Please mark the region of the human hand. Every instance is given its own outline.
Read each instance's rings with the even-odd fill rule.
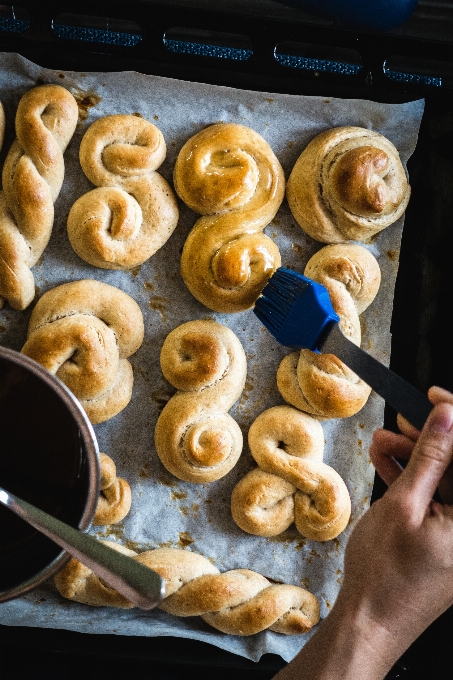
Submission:
[[[397,420],[401,435],[385,430],[378,430],[375,434],[374,439],[376,444],[369,453],[378,473],[385,483],[389,486],[398,478],[403,469],[397,460],[408,460],[421,433],[399,414]],[[453,461],[443,476],[438,487],[440,497],[443,503],[453,504]],[[429,389],[428,396],[431,402],[435,405],[443,402],[453,404],[453,394],[442,388],[434,386]]]
[[[445,475],[447,468],[453,468],[453,395],[434,387],[428,393],[434,407],[422,431],[418,432],[404,420],[399,420],[402,435],[380,430],[375,433],[369,454],[380,475],[389,485],[389,489],[363,516],[350,536],[345,555],[344,582],[332,611],[294,661],[278,674],[278,680],[369,680],[381,680],[402,654],[429,624],[453,604],[453,505],[438,503],[432,500],[441,479],[450,480]],[[409,460],[404,470],[397,462],[397,458]],[[444,493],[450,492],[453,487],[445,483]]]
[[[339,599],[360,599],[362,608],[389,640],[389,648],[395,647],[399,654],[407,648],[429,624],[453,604],[453,505],[434,502],[432,498],[441,481],[443,498],[450,498],[453,491],[451,480],[453,453],[453,395],[439,388],[431,388],[429,395],[434,407],[421,433],[399,417],[401,435],[379,430],[375,433],[370,451],[370,457],[381,477],[389,484],[389,488],[382,498],[373,505],[360,521],[350,537],[345,556],[345,581]],[[397,458],[409,460],[404,471],[397,462]],[[395,644],[390,644],[393,635]]]

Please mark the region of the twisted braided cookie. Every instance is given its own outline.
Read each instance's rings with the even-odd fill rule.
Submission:
[[[277,406],[264,411],[254,422],[250,428],[248,437],[251,453],[259,466],[247,474],[233,489],[231,501],[232,516],[240,528],[251,534],[268,537],[280,534],[294,522],[299,532],[306,538],[317,541],[326,541],[334,538],[345,529],[350,517],[351,503],[347,487],[338,473],[332,468],[322,462],[324,446],[324,435],[320,423],[311,417],[288,406]]]
[[[224,633],[245,636],[252,635],[267,629],[287,635],[303,634],[311,629],[319,620],[319,604],[316,597],[300,587],[289,585],[272,585],[265,577],[248,569],[239,569],[228,571],[222,574],[204,557],[195,553],[178,549],[164,548],[144,552],[138,555],[133,551],[111,542],[103,542],[108,546],[135,559],[139,562],[159,573],[166,583],[166,597],[159,607],[174,616],[200,616],[210,625]],[[93,606],[110,606],[127,609],[133,608],[132,603],[104,583],[86,567],[73,558],[54,578],[55,584],[62,597]]]
[[[174,185],[179,196],[191,209],[203,216],[196,223],[185,243],[181,260],[181,274],[188,289],[198,300],[211,309],[221,312],[238,312],[251,307],[269,278],[280,265],[280,256],[277,245],[261,232],[274,217],[284,197],[284,174],[279,162],[265,140],[251,129],[238,124],[224,123],[209,126],[187,141],[179,153],[174,170]]]
[[[164,245],[176,227],[179,215],[176,201],[170,186],[156,171],[165,159],[166,147],[163,135],[158,128],[146,120],[134,115],[109,115],[98,120],[89,127],[82,140],[80,148],[80,162],[83,170],[90,181],[98,187],[79,198],[72,207],[68,219],[68,234],[72,247],[81,258],[94,266],[106,269],[127,269],[143,263]]]
[[[340,418],[352,416],[360,410],[367,401],[371,388],[333,354],[317,354],[308,350],[303,350],[286,356],[280,364],[277,374],[277,386],[284,399],[295,407],[320,418]],[[361,335],[359,316],[373,300],[379,288],[380,282],[380,268],[374,256],[361,245],[337,244],[324,247],[309,260],[304,272],[306,276],[324,285],[329,292],[334,309],[340,317],[340,325],[344,334],[355,344],[360,345]]]
[[[54,204],[59,194],[64,176],[64,165],[63,154],[74,132],[78,117],[78,108],[74,97],[63,87],[55,85],[43,85],[27,92],[20,100],[16,116],[16,139],[11,146],[4,165],[2,178],[4,191],[0,193],[0,309],[3,305],[5,297],[15,309],[25,309],[35,297],[34,277],[30,270],[40,257],[50,238],[54,217]]]
[[[104,453],[100,453],[100,469],[101,473],[100,494],[93,523],[94,526],[101,526],[115,524],[125,518],[129,511],[131,506],[131,491],[130,486],[127,481],[116,476],[116,467],[114,461]]]
[[[197,483],[211,482],[225,476],[236,463],[241,453],[243,440],[240,428],[228,412],[243,391],[246,377],[246,358],[241,343],[230,329],[214,321],[204,320],[185,323],[173,330],[167,337],[162,348],[160,360],[164,377],[179,390],[165,406],[157,422],[155,430],[155,445],[160,460],[169,471],[181,480]]]
[[[39,300],[32,313],[29,324],[27,340],[21,352],[34,359],[62,380],[80,401],[92,423],[98,423],[109,419],[121,411],[131,400],[133,380],[132,367],[126,358],[137,351],[143,341],[144,331],[143,317],[140,308],[130,296],[114,287],[94,280],[81,280],[59,286],[45,293]]]
[[[396,147],[385,137],[370,130],[358,127],[338,127],[326,131],[315,137],[305,149],[295,164],[287,184],[287,199],[294,217],[304,231],[317,241],[328,243],[336,243],[352,240],[367,240],[396,221],[406,209],[410,196],[410,187]]]

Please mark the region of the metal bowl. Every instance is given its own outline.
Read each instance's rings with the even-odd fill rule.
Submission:
[[[95,433],[81,405],[64,384],[35,361],[15,351],[0,347],[0,477],[0,484],[13,493],[75,527],[86,531],[91,525],[98,501],[100,484],[99,453]],[[32,528],[6,508],[0,507],[0,602],[17,597],[36,587],[56,572],[69,560],[70,556],[53,542]]]

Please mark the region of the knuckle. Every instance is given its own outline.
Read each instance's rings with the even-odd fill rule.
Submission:
[[[443,463],[449,451],[449,447],[447,447],[445,443],[436,439],[429,439],[424,441],[418,452],[418,457],[422,459],[431,461],[436,464]]]

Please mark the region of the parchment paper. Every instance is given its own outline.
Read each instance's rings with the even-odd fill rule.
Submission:
[[[21,94],[40,83],[60,83],[79,99],[80,122],[65,155],[66,169],[65,182],[55,207],[55,223],[49,245],[33,271],[40,294],[66,281],[93,278],[119,287],[137,300],[145,317],[145,341],[132,360],[135,378],[132,403],[114,419],[95,427],[101,450],[114,458],[119,473],[131,483],[133,499],[130,515],[119,525],[92,530],[95,535],[117,541],[138,551],[164,546],[178,547],[204,554],[221,570],[249,567],[276,581],[305,586],[320,599],[322,618],[328,615],[341,585],[344,547],[355,523],[369,506],[374,472],[367,453],[372,432],[383,423],[383,401],[373,393],[362,411],[351,419],[324,421],[325,460],[344,477],[352,498],[352,520],[340,538],[322,544],[304,540],[293,527],[273,540],[244,534],[232,521],[229,506],[232,487],[255,465],[247,446],[247,430],[257,415],[270,406],[285,403],[276,388],[276,370],[287,350],[276,343],[250,311],[234,315],[214,314],[191,296],[179,274],[180,252],[197,216],[180,202],[180,222],[168,242],[146,263],[130,272],[114,272],[95,268],[78,259],[67,239],[66,219],[71,206],[78,197],[92,188],[78,163],[78,149],[85,130],[96,118],[113,113],[139,113],[162,129],[169,151],[160,172],[171,184],[174,161],[184,142],[206,125],[223,120],[249,125],[268,141],[282,164],[287,178],[304,146],[319,132],[337,125],[359,125],[385,134],[397,147],[405,164],[415,147],[424,101],[395,105],[379,104],[367,101],[261,93],[180,81],[134,73],[77,73],[46,70],[17,55],[1,54],[0,59],[0,96],[5,106],[8,127],[1,162],[14,136],[14,116]],[[175,390],[165,381],[160,370],[159,353],[167,333],[185,321],[205,318],[214,319],[230,327],[243,343],[248,359],[248,376],[244,393],[231,412],[243,431],[245,447],[238,465],[223,480],[199,486],[179,481],[163,468],[153,446],[153,432],[160,410]],[[82,632],[148,636],[178,636],[205,641],[257,661],[264,652],[276,653],[290,661],[311,635],[289,637],[267,631],[248,638],[228,636],[217,632],[198,618],[175,618],[157,609],[149,613],[136,609],[128,611],[90,607],[62,600],[50,580],[45,586],[0,606],[1,624],[64,628]],[[362,316],[363,347],[385,364],[389,361],[391,311],[403,223],[402,218],[367,246],[378,259],[382,272],[382,285],[376,300]],[[285,201],[266,232],[280,247],[283,265],[302,272],[309,257],[321,247],[299,229]],[[0,343],[18,350],[24,345],[30,310],[18,312],[6,305],[0,316]]]

